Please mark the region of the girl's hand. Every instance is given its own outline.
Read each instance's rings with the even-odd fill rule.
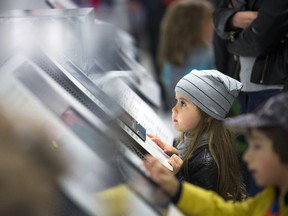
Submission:
[[[176,174],[178,173],[181,168],[183,164],[183,161],[178,155],[174,154],[168,159],[168,161],[171,165],[173,168],[173,173]]]
[[[159,160],[150,155],[145,155],[144,165],[148,171],[149,175],[149,177],[153,180],[165,191],[171,196],[174,196],[177,192],[179,185],[179,183],[172,172],[171,172],[165,167],[161,164]]]
[[[170,145],[165,143],[158,137],[152,134],[147,134],[147,136],[161,148],[166,154],[171,156],[171,155],[175,154],[178,155],[178,150],[174,147]]]

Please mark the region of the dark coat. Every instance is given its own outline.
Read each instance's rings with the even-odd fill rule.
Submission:
[[[204,145],[196,149],[192,156],[188,159],[187,163],[188,173],[187,172],[185,176],[185,166],[184,164],[182,171],[181,169],[177,175],[176,175],[178,179],[182,181],[184,180],[189,182],[200,187],[217,192],[218,173],[218,169],[216,164],[212,156],[209,151],[208,146],[209,145]]]
[[[288,50],[287,42],[288,24],[288,1],[278,0],[270,1],[272,0],[246,0],[247,4],[244,10],[251,11],[258,11],[258,18],[246,29],[232,32],[229,28],[229,23],[232,16],[238,11],[243,10],[243,8],[229,8],[230,0],[222,0],[215,9],[213,16],[216,33],[227,40],[230,36],[230,41],[227,47],[228,51],[238,56],[247,56],[256,57],[256,61],[252,71],[251,83],[252,82],[259,84],[273,85],[278,84],[287,84],[287,70],[281,70],[274,65],[276,57],[272,57],[279,54],[279,49],[285,50],[280,52],[287,54],[284,58],[287,61],[282,63],[288,68]],[[242,0],[236,0],[239,3],[244,1]]]

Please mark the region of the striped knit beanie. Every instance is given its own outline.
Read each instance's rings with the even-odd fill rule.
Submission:
[[[192,70],[189,74],[185,75],[177,84],[175,88],[175,92],[177,92],[188,98],[191,102],[197,106],[209,115],[219,120],[223,120],[226,116],[229,111],[234,100],[238,95],[243,85],[235,79],[231,78],[216,70]]]

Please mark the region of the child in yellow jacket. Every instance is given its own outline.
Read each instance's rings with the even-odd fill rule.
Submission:
[[[160,187],[172,196],[172,200],[182,212],[186,215],[196,216],[200,215],[211,216],[223,216],[227,215],[240,216],[288,216],[288,93],[284,93],[270,98],[263,107],[255,113],[243,115],[227,120],[226,123],[232,127],[245,128],[248,136],[249,146],[243,158],[254,177],[258,185],[266,188],[255,197],[246,199],[245,201],[239,202],[225,201],[214,192],[208,191],[193,185],[186,182],[180,184],[170,171],[163,167],[159,161],[151,156],[147,156],[144,165],[148,170],[151,178],[160,185]]]

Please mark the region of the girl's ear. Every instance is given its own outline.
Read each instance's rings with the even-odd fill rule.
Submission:
[[[214,118],[210,116],[206,119],[206,123],[211,123],[213,119]]]

